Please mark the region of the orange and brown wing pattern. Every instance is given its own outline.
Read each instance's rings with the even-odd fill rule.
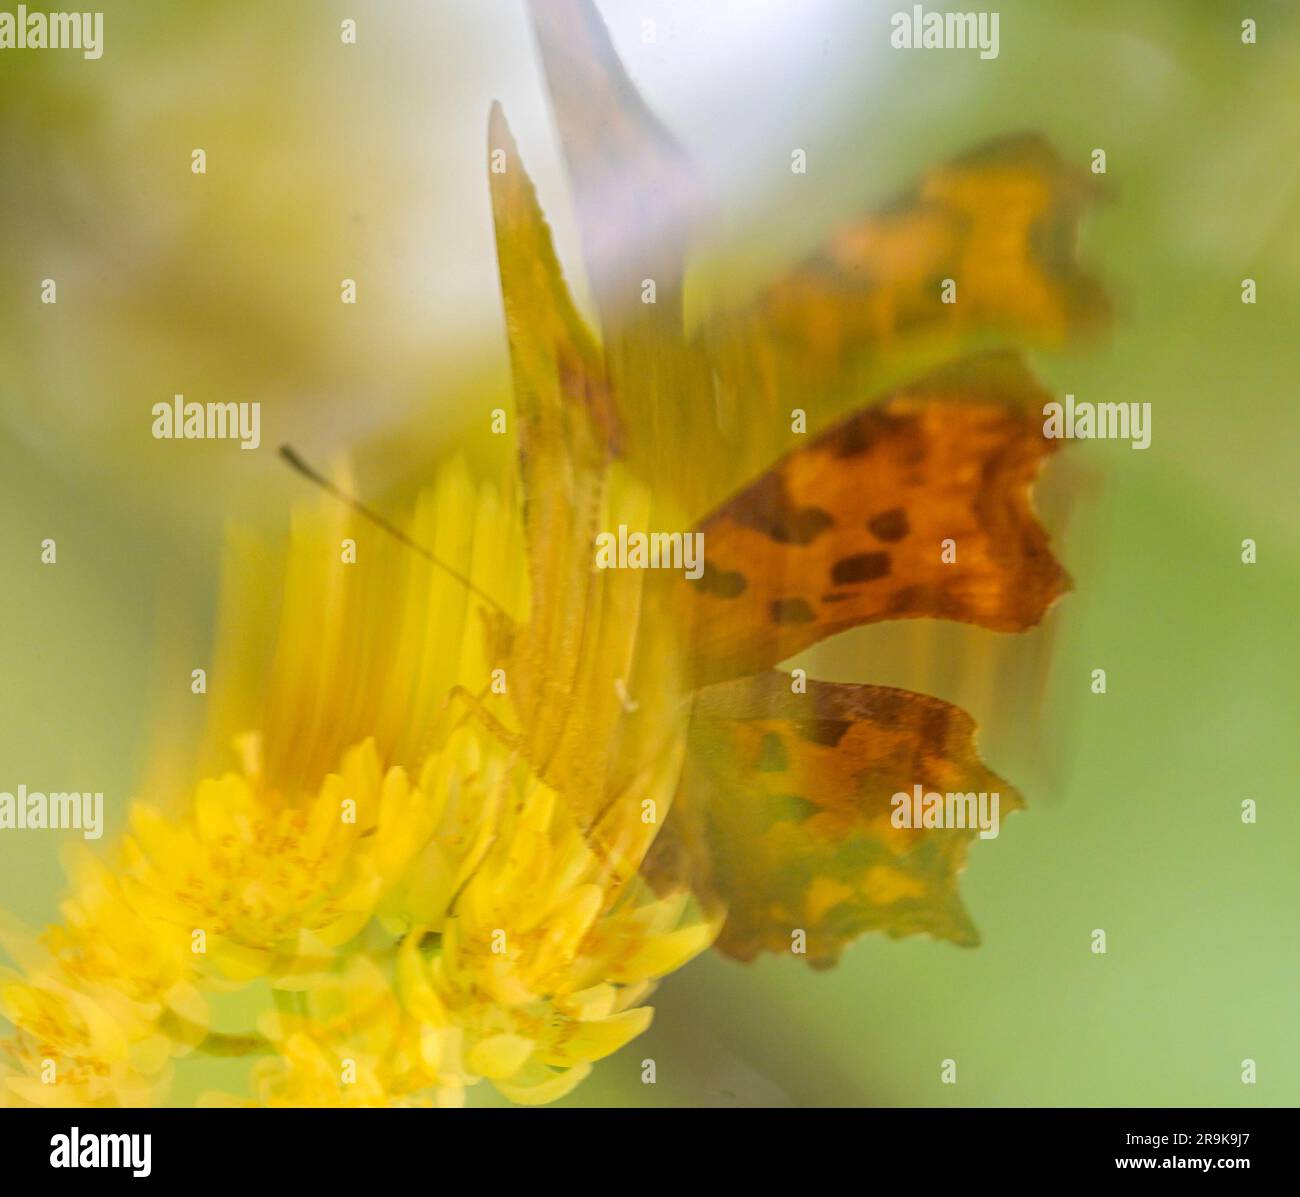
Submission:
[[[867,622],[893,618],[931,617],[967,622],[998,631],[1020,631],[1033,626],[1069,583],[1031,509],[1029,490],[1044,457],[1056,446],[1041,435],[1041,393],[1014,355],[995,354],[967,360],[846,419],[787,457],[702,522],[704,567],[699,580],[674,579],[671,600],[689,638],[695,681],[703,684],[768,668],[833,633]]]
[[[1107,311],[1099,287],[1075,266],[1074,249],[1078,217],[1094,188],[1087,176],[1066,166],[1039,135],[1021,135],[990,142],[928,172],[912,190],[881,211],[838,229],[822,249],[778,282],[759,301],[756,312],[771,335],[810,365],[833,369],[849,353],[870,346],[883,347],[940,324],[955,329],[991,326],[1056,342]],[[942,303],[941,284],[948,277],[956,283],[956,303]]]
[[[837,229],[819,251],[776,281],[740,317],[719,319],[704,335],[718,347],[726,374],[794,386],[781,392],[789,399],[849,380],[862,363],[913,352],[917,341],[937,336],[949,342],[972,332],[990,332],[1055,345],[1104,321],[1110,308],[1100,285],[1077,266],[1075,251],[1079,218],[1097,190],[1090,177],[1066,165],[1041,136],[1029,134],[999,139],[930,170],[911,190],[883,209]],[[945,303],[944,279],[954,284]]]
[[[892,796],[921,786],[927,792],[998,795],[998,820],[1023,805],[1016,791],[985,767],[974,752],[974,721],[958,708],[934,698],[886,687],[807,682],[807,693],[793,693],[789,675],[773,672],[703,689],[695,699],[686,772],[652,869],[689,866],[696,889],[725,906],[728,915],[717,946],[737,959],[750,960],[761,951],[791,953],[796,931],[805,933],[807,962],[824,967],[834,963],[844,945],[866,931],[880,931],[895,937],[924,933],[968,947],[979,940],[957,893],[957,880],[978,827],[915,828],[894,826]]]
[[[1106,325],[1110,307],[1099,284],[1077,265],[1076,246],[1079,221],[1099,189],[1093,178],[1065,164],[1041,136],[1029,134],[1000,139],[933,168],[894,203],[837,228],[814,254],[772,282],[747,308],[713,317],[697,337],[713,364],[715,402],[726,423],[752,430],[732,454],[744,480],[798,441],[789,431],[791,410],[805,410],[809,432],[816,432],[875,393],[961,354],[1002,342],[1055,346]]]

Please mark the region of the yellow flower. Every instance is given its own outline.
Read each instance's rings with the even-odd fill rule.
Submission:
[[[352,957],[344,971],[306,993],[301,1013],[274,1012],[263,1017],[259,1024],[278,1054],[255,1065],[251,1076],[252,1099],[241,1099],[218,1093],[203,1095],[202,1104],[289,1107],[449,1106],[462,1104],[463,1086],[459,1076],[448,1068],[447,1036],[442,1030],[417,1023],[400,1007],[383,972],[364,956]]]
[[[398,966],[400,994],[406,1007],[423,1025],[458,1032],[466,1083],[485,1076],[509,1099],[527,1104],[551,1101],[566,1093],[589,1073],[592,1062],[613,1053],[648,1027],[652,1012],[641,1004],[656,980],[711,945],[718,925],[690,915],[686,894],[656,900],[639,878],[626,879],[590,848],[565,803],[521,765],[510,768],[512,788],[491,847],[464,884],[437,931],[416,927],[402,944]],[[501,753],[502,748],[483,736],[484,754]]]
[[[363,744],[347,756],[339,773],[327,776],[315,797],[304,801],[265,786],[255,777],[233,773],[198,785],[191,813],[176,824],[149,806],[136,805],[124,850],[130,903],[151,921],[185,931],[198,958],[209,957],[223,976],[241,982],[270,973],[285,983],[288,977],[327,964],[331,949],[351,939],[370,919],[383,882],[357,844],[373,825],[388,780],[399,792],[406,783],[399,777],[384,780],[372,763],[374,745]]]
[[[442,746],[423,766],[418,787],[386,785],[381,796],[377,829],[367,848],[375,871],[384,879],[384,892],[376,911],[391,934],[400,935],[415,923],[438,929],[451,902],[486,853],[497,831],[498,812],[510,781],[503,753],[484,752],[480,736],[468,727],[454,728]],[[373,752],[365,759],[370,768],[378,770],[378,757]],[[390,770],[390,778],[401,770]]]
[[[0,1001],[16,1031],[0,1054],[5,1100],[47,1104],[144,1104],[160,1099],[174,1056],[197,1048],[223,1055],[268,1051],[251,1069],[247,1095],[208,1094],[205,1102],[262,1105],[461,1105],[467,1088],[485,1077],[515,1102],[550,1102],[573,1088],[602,1059],[646,1029],[653,982],[709,945],[718,927],[701,919],[684,896],[655,896],[636,873],[671,802],[681,764],[680,743],[638,772],[597,831],[579,829],[572,801],[541,782],[519,755],[506,699],[483,695],[491,667],[481,612],[459,583],[386,536],[368,539],[366,572],[332,565],[341,525],[334,516],[296,521],[276,661],[259,693],[261,710],[245,707],[217,724],[227,738],[239,730],[240,769],[199,783],[179,816],[139,803],[116,854],[78,862],[61,924],[29,943],[11,935],[4,942],[23,973],[4,980]],[[522,600],[516,513],[456,462],[418,504],[409,533],[507,603]],[[258,1033],[207,1034],[212,993],[267,980],[280,1008],[258,1020]]]
[[[72,894],[60,905],[64,922],[49,927],[41,938],[62,978],[84,992],[108,989],[136,1004],[139,1019],[151,1027],[160,1022],[182,1050],[200,1041],[208,1021],[207,1006],[195,983],[198,971],[188,935],[171,924],[143,920],[129,902],[120,879],[98,858],[86,851],[71,864]],[[10,953],[21,960],[23,953],[10,942]]]
[[[7,973],[0,977],[0,1010],[14,1024],[17,1033],[0,1044],[0,1104],[55,1107],[132,1106],[153,1104],[160,1087],[168,1056],[168,1043],[156,1033],[134,1042],[121,1018],[122,1010],[68,986],[49,976],[30,979]]]

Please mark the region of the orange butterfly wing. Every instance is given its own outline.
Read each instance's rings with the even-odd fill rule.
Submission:
[[[705,688],[696,698],[691,729],[691,749],[677,804],[648,867],[652,876],[680,881],[683,868],[699,894],[725,904],[727,917],[717,946],[737,959],[750,960],[761,950],[789,953],[802,930],[808,963],[821,967],[834,963],[844,945],[863,932],[882,931],[894,937],[923,932],[968,947],[979,940],[957,893],[957,879],[978,830],[974,827],[917,829],[893,826],[891,796],[920,784],[925,791],[999,795],[999,818],[1023,805],[1017,791],[986,769],[973,751],[974,721],[958,708],[934,698],[884,687],[807,682],[807,693],[793,693],[789,675],[773,672]]]
[[[781,453],[804,440],[790,431],[792,410],[804,410],[809,433],[817,432],[876,393],[912,379],[926,370],[999,339],[1053,346],[1106,325],[1110,308],[1099,284],[1078,266],[1075,253],[1079,220],[1098,191],[1092,179],[1066,165],[1039,135],[1001,138],[926,171],[913,188],[892,203],[838,227],[814,254],[773,281],[747,308],[708,320],[697,337],[716,370],[712,395],[721,421],[737,441],[729,481],[751,479]],[[945,302],[945,280],[952,281],[951,302]]]
[[[1019,631],[1033,626],[1068,584],[1029,505],[1029,485],[1055,443],[1041,436],[1041,403],[1047,398],[1013,355],[996,354],[966,360],[849,417],[786,457],[702,522],[704,571],[695,582],[678,577],[663,585],[689,639],[692,674],[699,685],[763,670],[838,631],[881,619],[929,617],[964,621],[999,631]]]

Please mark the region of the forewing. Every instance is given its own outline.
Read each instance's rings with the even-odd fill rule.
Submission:
[[[1069,583],[1031,509],[1029,489],[1042,461],[1057,445],[1041,435],[1043,393],[1014,355],[996,354],[967,360],[856,413],[786,457],[702,522],[704,568],[698,580],[676,578],[662,585],[687,637],[693,678],[699,685],[769,668],[827,636],[860,624],[891,618],[931,617],[963,621],[1000,632],[1031,628]]]
[[[592,548],[603,508],[608,467],[618,451],[618,417],[599,351],[573,305],[531,182],[499,107],[493,106],[489,132],[490,178],[500,276],[514,386],[516,430],[530,591],[529,620],[522,630],[502,629],[502,639],[509,642],[508,692],[531,744],[534,763],[543,765],[571,722],[586,661],[583,650],[592,617]]]

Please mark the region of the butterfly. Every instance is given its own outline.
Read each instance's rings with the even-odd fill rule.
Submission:
[[[549,0],[530,9],[572,186],[596,325],[579,311],[519,150],[499,106],[488,116],[487,174],[514,396],[514,454],[502,463],[503,490],[475,491],[462,463],[440,474],[404,528],[381,519],[391,541],[363,572],[330,567],[327,547],[348,525],[305,532],[289,585],[320,609],[319,626],[289,627],[265,716],[266,776],[288,782],[321,775],[347,746],[371,735],[389,763],[418,767],[442,724],[449,686],[458,718],[476,718],[560,797],[606,869],[609,895],[634,882],[695,896],[719,926],[718,949],[741,960],[794,948],[813,966],[829,966],[859,934],[926,934],[967,946],[979,938],[956,890],[976,828],[895,826],[895,795],[998,793],[1003,814],[1022,806],[1020,794],[979,760],[972,717],[938,698],[895,688],[821,681],[782,667],[795,655],[846,630],[882,620],[954,620],[1004,634],[1032,629],[1070,584],[1030,506],[1030,485],[1058,443],[1040,435],[1044,391],[1012,343],[1055,345],[1106,325],[1104,292],[1075,262],[1075,237],[1093,188],[1034,134],[1004,138],[934,167],[897,200],[834,231],[819,250],[772,281],[744,308],[685,323],[685,260],[709,208],[686,155],[635,91],[590,0]],[[598,539],[619,529],[702,538],[700,570],[596,568]],[[462,626],[479,628],[450,659],[428,628]]]
[[[1092,188],[1035,134],[1005,138],[938,166],[897,201],[834,232],[823,248],[776,280],[743,311],[715,316],[688,334],[683,316],[685,253],[705,206],[686,156],[634,89],[590,0],[529,6],[572,184],[601,337],[589,329],[572,298],[534,189],[500,107],[489,117],[490,190],[517,414],[518,464],[531,601],[526,621],[493,617],[493,642],[511,680],[513,721],[528,761],[567,799],[594,842],[613,811],[626,810],[657,760],[678,779],[663,826],[625,856],[658,886],[686,885],[725,914],[718,948],[743,961],[801,940],[809,964],[827,966],[862,932],[925,933],[963,945],[978,941],[955,887],[975,829],[895,827],[890,797],[899,791],[1000,792],[1003,812],[1023,805],[1019,794],[978,759],[971,716],[933,697],[885,687],[815,681],[780,671],[782,661],[838,632],[880,619],[952,619],[1002,633],[1031,629],[1070,584],[1030,506],[1030,486],[1056,443],[1042,438],[1039,414],[1047,397],[1015,350],[969,351],[981,338],[1055,344],[1105,324],[1109,309],[1100,286],[1075,264],[1075,233]],[[593,540],[621,511],[640,527],[702,532],[704,560],[699,578],[672,571],[594,571]],[[872,390],[916,362],[933,363],[917,377]],[[944,279],[958,287],[959,303],[942,302]]]

